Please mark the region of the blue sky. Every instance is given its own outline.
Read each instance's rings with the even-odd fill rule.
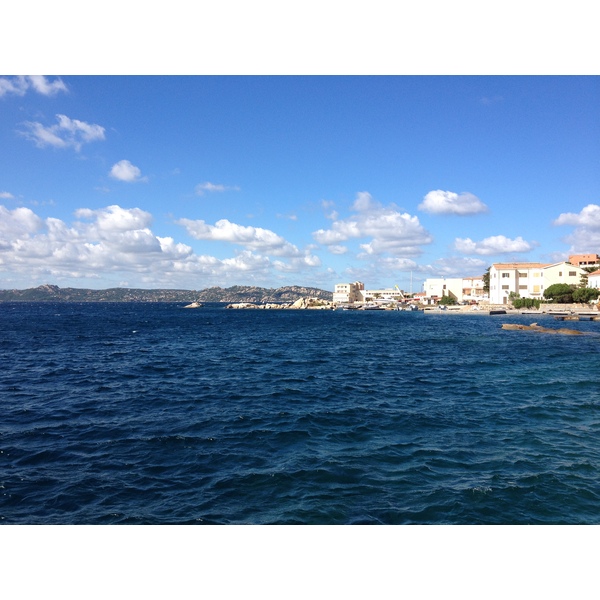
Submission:
[[[331,290],[337,282],[361,280],[369,287],[400,287],[418,292],[425,277],[481,275],[492,262],[514,260],[555,262],[574,252],[600,252],[600,78],[591,76],[72,76],[22,77],[0,76],[0,288],[23,288],[51,282],[62,287],[156,287],[200,289],[216,285],[309,285]]]

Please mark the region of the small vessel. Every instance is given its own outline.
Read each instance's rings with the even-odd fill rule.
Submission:
[[[362,310],[384,310],[386,309],[382,306],[378,304],[365,304],[364,306],[363,304]]]

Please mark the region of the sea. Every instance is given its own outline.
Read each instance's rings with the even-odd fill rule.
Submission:
[[[600,524],[600,322],[570,321],[567,327],[585,332],[580,337],[501,329],[502,323],[538,324],[557,328],[566,326],[549,316],[329,310],[233,310],[216,303],[192,310],[174,303],[0,303],[0,523],[36,525],[210,525],[548,525]]]

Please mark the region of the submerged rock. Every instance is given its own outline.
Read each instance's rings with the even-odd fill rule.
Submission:
[[[502,329],[509,330],[532,331],[536,332],[553,334],[576,335],[583,335],[583,332],[578,330],[563,328],[556,329],[552,328],[548,328],[542,327],[534,323],[530,325],[514,324],[508,324],[504,323],[506,324],[502,324]]]

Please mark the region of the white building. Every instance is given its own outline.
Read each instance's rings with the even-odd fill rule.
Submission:
[[[600,270],[598,270],[588,274],[588,286],[589,288],[600,289]]]
[[[364,291],[364,299],[367,301],[371,301],[380,299],[383,300],[396,301],[400,301],[404,299],[404,293],[397,287],[393,289],[388,288],[382,289],[372,289]]]
[[[562,283],[579,286],[584,270],[567,262],[555,263],[557,264],[533,263],[494,263],[490,269],[490,303],[495,304],[508,304],[511,293],[523,298],[543,299],[544,290],[553,284]]]
[[[344,283],[336,284],[333,296],[333,302],[338,303],[351,303],[364,301],[364,283],[358,281],[353,283]]]
[[[426,298],[432,298],[436,299],[448,296],[452,297],[458,302],[468,302],[473,300],[478,301],[485,298],[484,289],[483,276],[478,277],[456,278],[430,278],[426,279],[423,285]]]
[[[358,302],[364,302],[378,300],[399,301],[404,299],[404,293],[397,286],[393,289],[389,288],[381,289],[374,289],[366,290],[363,282],[355,282],[353,283],[344,283],[336,284],[333,296],[333,302],[342,304]]]
[[[462,286],[463,278],[427,278],[423,284],[425,294],[427,298],[441,298],[447,296],[453,297],[458,301],[462,301]]]

